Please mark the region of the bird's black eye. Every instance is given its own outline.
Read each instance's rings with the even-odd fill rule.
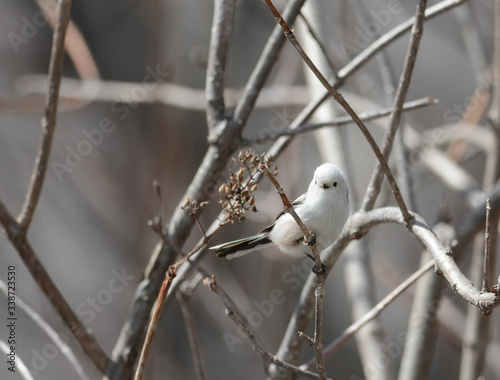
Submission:
[[[335,180],[333,183],[333,187],[337,187],[337,183]]]
[[[323,189],[328,189],[329,187],[325,182],[322,186]]]

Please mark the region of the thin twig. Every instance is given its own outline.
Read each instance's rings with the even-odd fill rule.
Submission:
[[[203,362],[198,336],[196,332],[196,327],[194,322],[193,313],[191,307],[191,296],[192,290],[186,291],[185,289],[181,289],[181,291],[177,292],[177,296],[185,322],[187,330],[189,342],[191,349],[196,376],[198,380],[204,380],[206,377]]]
[[[367,61],[382,49],[409,30],[411,29],[415,21],[415,17],[412,17],[380,37],[364,49],[352,60],[338,72],[338,77],[336,83],[338,86],[344,81],[347,73],[351,75]],[[427,9],[425,13],[425,19],[427,20],[442,14],[467,1],[468,0],[444,0]]]
[[[64,57],[65,52],[64,47],[66,32],[70,17],[71,0],[60,0],[58,3],[58,16],[57,24],[54,31],[49,69],[49,87],[47,91],[45,112],[41,122],[42,128],[42,135],[29,186],[21,212],[17,219],[19,226],[19,232],[22,236],[27,232],[38,202],[42,189],[48,164],[56,124],[57,108],[59,89],[62,74]]]
[[[242,146],[254,144],[276,139],[282,136],[292,136],[326,127],[336,127],[354,123],[353,119],[348,116],[341,116],[329,121],[303,124],[296,128],[290,128],[266,134],[259,133],[259,136],[247,138],[242,141]],[[414,110],[437,104],[439,100],[429,97],[423,98],[408,102],[403,105],[403,110],[406,111]],[[360,119],[364,122],[375,120],[387,116],[392,112],[393,108],[391,107],[373,111],[364,112],[358,115]]]
[[[316,245],[311,243],[314,241],[314,234],[307,227],[302,221],[295,211],[294,207],[288,198],[284,190],[274,176],[270,172],[266,166],[262,165],[260,169],[267,177],[271,182],[276,189],[282,201],[284,209],[288,213],[292,216],[304,235],[304,243],[313,247]],[[316,257],[317,254],[317,248],[314,253]]]
[[[491,201],[489,196],[486,201],[486,211],[485,234],[485,243],[484,256],[483,273],[482,292],[484,293],[489,291],[488,279],[489,275],[490,268],[489,264],[490,260],[490,228],[491,218],[490,214],[491,208]]]
[[[208,288],[218,295],[226,308],[226,313],[241,329],[250,340],[252,343],[253,349],[263,358],[272,363],[288,370],[294,373],[310,378],[321,379],[320,376],[310,371],[301,369],[291,364],[281,361],[275,356],[266,351],[257,337],[251,325],[238,307],[225,291],[220,288],[215,279],[215,275],[210,277],[205,278],[204,283]]]
[[[309,34],[315,42],[322,54],[322,59],[324,59],[327,63],[333,72],[335,69],[333,64],[329,57],[328,53],[325,46],[317,34],[312,27],[306,16],[305,17],[304,12],[301,12],[299,16],[305,24]],[[335,73],[334,76],[336,76]]]
[[[292,31],[288,26],[284,19],[275,8],[271,0],[266,0],[267,4],[273,13],[275,17],[284,30],[284,34],[290,42],[296,49],[304,61],[310,68],[332,96],[352,118],[362,132],[376,156],[386,176],[395,198],[403,214],[405,222],[409,224],[412,218],[406,206],[390,168],[385,158],[379,148],[373,137],[362,121],[355,112],[345,100],[341,94],[335,89],[321,73],[307,55],[297,41]]]
[[[141,380],[145,369],[145,366],[152,340],[156,331],[163,307],[164,301],[169,289],[172,282],[176,275],[174,267],[169,267],[169,270],[167,271],[159,293],[157,298],[155,307],[147,332],[138,362],[134,380]]]
[[[420,0],[416,12],[415,19],[402,72],[393,105],[393,110],[390,117],[390,125],[388,130],[384,137],[382,144],[382,154],[387,161],[392,151],[393,142],[401,120],[402,108],[408,92],[423,31],[427,0]],[[381,188],[383,179],[382,163],[376,165],[371,177],[361,208],[365,210],[372,210]]]

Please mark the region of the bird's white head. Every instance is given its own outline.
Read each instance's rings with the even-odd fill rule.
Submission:
[[[342,171],[335,165],[331,163],[326,163],[321,165],[315,170],[313,179],[309,186],[308,193],[316,194],[330,198],[331,197],[344,200],[348,203],[348,189],[347,182]]]

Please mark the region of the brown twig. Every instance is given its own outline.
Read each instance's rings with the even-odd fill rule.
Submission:
[[[38,202],[42,189],[48,164],[56,123],[57,109],[59,90],[62,73],[64,57],[65,52],[64,47],[65,38],[70,16],[71,0],[60,0],[58,3],[58,16],[57,24],[54,30],[50,62],[49,67],[49,87],[47,91],[45,111],[42,120],[42,135],[29,186],[21,212],[17,219],[19,226],[19,233],[23,235],[27,232]]]
[[[147,332],[138,362],[134,380],[141,380],[145,369],[145,366],[152,340],[156,331],[165,299],[171,284],[176,275],[175,267],[171,266],[166,273],[156,301],[156,303],[151,320],[149,324]]]
[[[373,137],[360,118],[345,100],[341,94],[333,87],[317,68],[304,51],[294,36],[293,31],[289,28],[284,19],[275,8],[271,0],[265,0],[271,10],[277,21],[283,28],[285,36],[296,49],[304,61],[309,67],[324,86],[333,97],[352,118],[363,134],[374,152],[386,176],[395,198],[401,210],[404,217],[405,223],[409,224],[412,219],[412,215],[410,214],[402,197],[391,170],[385,158],[379,148]]]
[[[400,124],[403,105],[408,92],[419,47],[421,38],[423,34],[423,30],[427,0],[420,0],[416,12],[415,19],[405,60],[394,102],[390,118],[390,126],[384,137],[382,144],[382,153],[385,159],[388,159],[391,153],[395,136]],[[371,210],[374,206],[382,185],[383,179],[383,169],[381,163],[376,165],[369,183],[361,208],[365,210]]]
[[[83,349],[99,370],[104,374],[110,362],[109,358],[105,352],[68,304],[55,284],[36,254],[27,238],[25,234],[19,233],[19,226],[15,219],[9,212],[1,200],[0,203],[0,222],[3,227],[8,238],[14,246],[39,287],[47,297],[54,308],[73,334]]]
[[[71,0],[59,0],[57,10],[57,23],[54,30],[49,70],[49,88],[47,92],[45,112],[42,122],[42,135],[28,191],[20,214],[16,221],[0,200],[0,222],[5,230],[8,237],[17,250],[20,256],[40,288],[77,339],[83,349],[99,370],[104,373],[109,363],[109,359],[107,355],[79,319],[65,300],[37,256],[26,237],[27,232],[40,196],[44,181],[54,133],[57,113],[58,92],[61,78],[64,55],[64,43],[70,14]]]

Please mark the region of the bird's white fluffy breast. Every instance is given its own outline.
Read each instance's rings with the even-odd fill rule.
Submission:
[[[316,242],[317,246],[320,251],[332,244],[340,233],[349,215],[349,208],[348,203],[342,202],[329,197],[322,197],[312,204],[306,200],[304,204],[297,206],[295,209],[298,215],[304,223],[316,236]],[[303,234],[296,222],[290,214],[285,214],[278,219],[270,233],[270,237],[280,250],[287,254],[299,256],[309,252],[310,248],[302,244]]]

